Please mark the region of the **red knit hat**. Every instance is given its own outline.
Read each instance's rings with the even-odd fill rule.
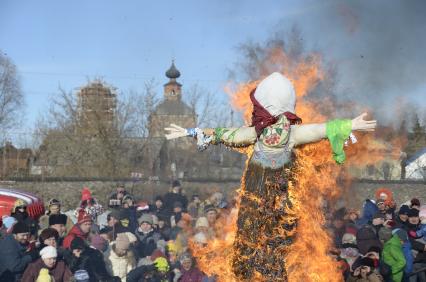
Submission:
[[[82,195],[81,200],[83,201],[90,200],[92,197],[91,193],[89,189],[90,188],[84,187],[82,191]]]
[[[93,221],[91,216],[84,211],[85,210],[80,210],[78,216],[78,220],[77,224],[82,224],[86,222],[91,222]]]

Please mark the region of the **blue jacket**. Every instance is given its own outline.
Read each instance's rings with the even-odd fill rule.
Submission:
[[[0,264],[4,271],[10,271],[14,277],[14,281],[18,281],[21,277],[25,269],[32,260],[31,256],[25,253],[25,249],[19,242],[14,239],[13,235],[8,235],[0,241]]]
[[[404,242],[404,244],[402,246],[403,253],[406,261],[406,263],[404,271],[406,274],[410,274],[413,270],[413,265],[414,257],[413,257],[411,244],[408,240],[407,242]]]
[[[374,215],[378,212],[379,212],[379,210],[377,206],[372,200],[368,199],[366,199],[365,204],[364,202],[362,217],[356,221],[356,225],[359,227],[363,226],[363,225],[371,223]]]
[[[417,237],[423,237],[423,241],[424,239],[426,242],[426,224],[421,224],[419,227],[419,228],[416,232]]]

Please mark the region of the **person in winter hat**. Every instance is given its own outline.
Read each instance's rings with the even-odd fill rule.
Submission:
[[[40,245],[44,247],[41,248],[43,248],[46,246],[51,246],[55,248],[57,247],[57,240],[59,239],[59,235],[57,231],[55,229],[51,228],[46,228],[40,233],[39,238]]]
[[[65,250],[58,244],[60,238],[58,233],[55,229],[51,228],[46,228],[40,233],[39,238],[39,244],[37,248],[36,249],[40,252],[43,248],[47,246],[51,246],[57,249],[58,255],[58,259],[62,259],[63,258],[63,254]]]
[[[198,248],[202,248],[208,245],[208,240],[206,236],[203,232],[199,232],[194,235],[193,240],[196,245]]]
[[[171,227],[175,227],[179,218],[182,216],[182,203],[178,201],[176,201],[173,205],[173,209],[172,213],[170,217],[170,225]]]
[[[123,223],[127,219],[124,219],[125,216],[119,209],[115,208],[107,215],[107,225],[104,230],[103,233],[108,232],[112,235],[112,240],[116,239],[117,234],[130,231],[130,229],[129,228],[124,226]]]
[[[90,241],[90,246],[102,252],[102,253],[106,251],[108,248],[108,241],[98,234],[94,234],[96,235],[91,236]]]
[[[160,214],[164,214],[165,212],[164,201],[162,197],[160,196],[156,196],[154,200],[154,204],[150,206],[149,210],[151,211],[158,216]]]
[[[30,262],[38,258],[38,253],[34,249],[30,251],[27,248],[30,235],[30,230],[26,223],[18,222],[13,225],[12,234],[8,235],[4,238],[0,240],[0,270],[11,273],[11,277],[8,277],[9,281],[19,281],[25,269]]]
[[[30,234],[35,237],[36,237],[39,227],[37,221],[36,221],[31,217],[29,215],[27,211],[27,204],[24,200],[20,199],[17,199],[14,204],[11,215],[13,217],[18,221],[25,223],[29,228],[30,230]]]
[[[357,246],[356,237],[355,235],[349,233],[345,233],[342,238],[342,244],[340,250],[340,258],[344,259],[347,263],[352,270],[352,266],[355,261],[360,255],[359,251]]]
[[[61,260],[57,260],[57,251],[55,247],[49,246],[45,246],[40,252],[41,258],[34,262],[29,265],[26,269],[23,275],[21,282],[32,282],[36,280],[40,273],[41,269],[47,269],[50,276],[53,277],[53,281],[58,282],[66,282],[71,280],[72,274],[69,268],[65,264],[65,262]]]
[[[194,281],[201,281],[205,276],[203,272],[202,272],[194,265],[193,258],[190,253],[185,253],[181,256],[180,261],[181,265],[180,272],[182,276],[181,276],[179,281],[185,282]]]
[[[122,203],[122,207],[120,211],[123,215],[121,221],[122,225],[126,227],[130,230],[135,230],[138,226],[137,217],[138,219],[137,212],[137,206],[135,205],[135,201],[133,197],[130,195],[125,195],[123,198]]]
[[[124,233],[117,234],[117,239],[111,244],[111,248],[105,253],[105,260],[107,269],[110,274],[116,276],[120,277],[123,282],[126,282],[126,278],[127,274],[136,267],[136,262],[135,257],[133,253],[129,248],[130,246],[130,242],[128,238]]]
[[[371,199],[366,199],[363,206],[362,216],[357,220],[356,219],[356,224],[359,228],[367,224],[371,224],[373,217],[379,210],[379,209],[375,201]]]
[[[383,201],[384,205],[385,205],[384,209],[387,210],[391,210],[392,212],[395,210],[396,204],[393,198],[393,193],[387,188],[383,187],[376,190],[375,194],[377,201],[375,202]]]
[[[398,214],[395,219],[395,227],[398,228],[405,228],[408,222],[408,214],[410,210],[410,207],[406,205],[402,205],[399,210],[398,213]]]
[[[416,231],[415,236],[417,238],[423,237],[423,240],[426,241],[426,205],[424,205],[420,207],[419,215],[420,223],[419,229]]]
[[[139,241],[136,246],[137,252],[137,256],[140,258],[146,257],[152,255],[153,251],[158,247],[156,245],[159,240],[163,239],[160,233],[153,229],[152,224],[153,226],[153,217],[149,214],[144,214],[138,219],[139,227],[135,230],[135,234]]]
[[[368,257],[364,257],[360,259],[359,265],[354,271],[348,278],[345,282],[379,282],[383,281],[383,277],[375,270],[375,267],[374,260]]]
[[[128,192],[126,191],[124,183],[117,183],[116,187],[116,191],[111,194],[109,198],[108,204],[109,208],[118,208],[122,205],[122,201],[125,196],[128,195]]]
[[[362,255],[366,254],[369,249],[373,246],[380,247],[378,248],[382,249],[382,246],[378,238],[375,230],[374,227],[373,227],[369,225],[365,225],[357,231],[356,237],[357,241],[357,245],[359,250]]]
[[[84,213],[80,213],[78,219],[78,221],[73,227],[65,238],[63,242],[63,246],[65,249],[69,249],[71,243],[74,238],[79,237],[84,240],[87,240],[93,223],[92,217],[89,215]]]
[[[402,242],[402,248],[404,255],[406,263],[405,265],[404,272],[403,281],[405,281],[410,275],[413,270],[413,266],[414,258],[412,251],[411,243],[410,243],[408,235],[406,231],[402,229],[397,228],[392,231],[392,235],[397,235],[400,239]]]
[[[82,270],[86,271],[89,277],[88,281],[92,282],[105,281],[109,282],[116,281],[120,281],[120,279],[111,275],[107,271],[103,253],[94,248],[90,247],[80,238],[76,237],[71,244],[70,250],[65,257],[65,260],[73,273],[77,273],[78,270]]]
[[[166,241],[170,239],[170,234],[171,230],[170,225],[170,221],[167,215],[163,214],[158,214],[158,225],[157,232],[159,232],[164,240],[166,240]]]
[[[203,214],[203,207],[202,207],[200,198],[198,194],[194,194],[193,196],[192,194],[191,202],[189,203],[187,208],[188,212],[191,216],[191,217],[195,219],[199,217]]]
[[[195,230],[199,232],[207,232],[209,227],[209,223],[206,217],[202,216],[204,217],[199,217],[196,221],[195,226]]]
[[[397,282],[401,282],[403,277],[404,271],[406,265],[406,261],[402,247],[403,243],[408,240],[407,233],[404,233],[402,229],[397,229],[397,231],[393,234],[392,238],[385,243],[382,254],[384,262],[391,267],[392,275],[392,281]]]
[[[419,214],[419,210],[415,209],[410,209],[408,213],[408,218],[406,226],[406,230],[409,231],[417,231],[420,227],[420,221]]]
[[[57,239],[58,246],[62,247],[64,238],[67,234],[67,230],[71,230],[73,226],[72,222],[69,217],[64,214],[50,214],[48,220],[49,228],[51,228],[55,229],[58,233],[59,238]],[[70,228],[68,229],[67,227],[70,223]]]
[[[97,219],[98,216],[104,212],[102,205],[99,204],[96,198],[93,197],[90,191],[87,187],[84,187],[82,191],[81,201],[80,202],[79,207],[75,210],[75,214],[78,218],[81,214],[87,214],[91,216],[94,223],[96,223]]]
[[[347,226],[349,224],[354,225],[356,222],[360,217],[360,212],[358,210],[354,209],[347,209],[344,218],[346,222]]]
[[[44,229],[48,227],[49,216],[55,214],[61,214],[61,203],[59,200],[55,199],[51,199],[48,203],[45,214],[39,218],[39,225],[41,229]]]
[[[391,229],[387,227],[382,227],[379,231],[378,235],[379,239],[383,246],[389,239],[393,238],[392,237],[392,229]]]
[[[81,201],[88,201],[92,199],[91,191],[90,191],[88,187],[83,187],[81,194]]]
[[[164,207],[166,211],[169,215],[173,212],[174,204],[176,202],[180,202],[182,205],[182,211],[186,211],[188,203],[188,200],[186,196],[181,193],[181,185],[180,181],[176,180],[175,179],[172,183],[172,191],[165,194],[163,198],[164,202]]]

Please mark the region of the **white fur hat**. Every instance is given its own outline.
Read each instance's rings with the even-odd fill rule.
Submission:
[[[42,259],[52,258],[56,258],[57,256],[57,252],[56,248],[55,248],[51,246],[46,246],[40,251],[40,255]]]
[[[125,232],[125,235],[128,237],[130,244],[137,242],[138,239],[137,238],[133,233],[129,232]]]
[[[196,234],[193,238],[196,243],[203,244],[207,244],[207,238],[205,234],[201,232],[200,232]]]
[[[206,217],[201,217],[197,219],[195,226],[195,228],[202,227],[209,227],[209,225],[208,221]]]

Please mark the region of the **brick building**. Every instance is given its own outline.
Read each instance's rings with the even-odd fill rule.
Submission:
[[[78,103],[77,111],[78,117],[77,117],[79,125],[80,126],[76,127],[80,134],[93,136],[96,137],[100,132],[104,132],[107,134],[113,133],[115,129],[115,123],[117,103],[116,98],[115,88],[99,80],[96,80],[81,88],[77,93]]]
[[[0,149],[0,174],[1,178],[9,177],[14,176],[26,176],[29,174],[31,162],[33,155],[32,149],[19,149],[14,146],[10,142],[6,142],[5,146]]]

